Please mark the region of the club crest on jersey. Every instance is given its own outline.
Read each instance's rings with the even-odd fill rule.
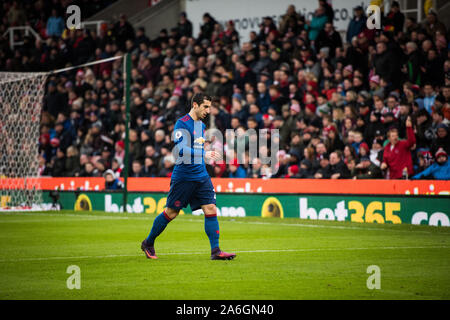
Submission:
[[[202,145],[204,144],[206,140],[202,137],[200,137],[196,139],[195,138],[194,143]]]

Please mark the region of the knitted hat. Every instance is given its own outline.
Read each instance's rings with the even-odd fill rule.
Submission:
[[[126,148],[125,147],[125,145],[124,141],[120,140],[121,141],[117,141],[116,144],[117,145],[122,149]]]
[[[233,161],[229,163],[230,166],[234,166],[239,167],[238,159],[236,158],[234,159],[233,160]]]
[[[446,152],[443,148],[439,148],[436,153],[435,156],[436,159],[440,157],[441,156],[449,157],[448,156]]]
[[[299,168],[298,165],[292,165],[289,167],[292,173],[293,174],[297,174],[299,172]]]
[[[369,152],[369,148],[367,144],[364,142],[362,143],[361,143],[359,148],[362,149],[362,148],[366,150],[366,152]]]
[[[57,138],[53,138],[50,140],[50,144],[55,147],[58,147],[60,143],[60,140]]]
[[[306,104],[305,108],[308,109],[313,113],[315,113],[316,109],[316,106],[312,103],[308,104]]]

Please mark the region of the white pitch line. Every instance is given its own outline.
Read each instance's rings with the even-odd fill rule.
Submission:
[[[298,223],[283,223],[279,222],[275,223],[269,222],[241,221],[223,220],[220,222],[227,222],[243,224],[258,225],[270,225],[295,227],[318,228],[338,229],[349,230],[387,231],[405,233],[432,233],[431,231],[415,230],[401,230],[386,228],[374,228],[366,226],[346,226],[326,225],[322,225]],[[136,214],[136,216],[121,217],[115,216],[103,216],[88,214],[61,214],[39,213],[11,213],[0,214],[0,216],[5,215],[14,216],[12,215],[23,216],[41,216],[64,217],[70,217],[88,220],[90,217],[92,221],[99,220],[130,220],[134,219],[151,221],[151,216],[149,215],[137,216],[142,214]],[[202,219],[197,220],[191,219],[183,219],[183,221],[203,223]],[[8,220],[0,220],[0,223]],[[316,220],[308,220],[312,222]],[[38,220],[34,220],[34,221],[38,222]]]
[[[111,218],[95,217],[83,217],[75,219],[70,218],[72,217],[68,217],[66,218],[62,217],[58,219],[48,218],[50,219],[37,219],[19,220],[15,219],[7,220],[0,220],[0,224],[17,223],[40,223],[55,222],[59,222],[64,223],[70,221],[90,221],[109,220],[122,220],[127,218],[123,218],[118,217],[114,218],[110,217]]]
[[[62,214],[40,213],[17,213],[9,212],[7,213],[0,213],[0,217],[5,216],[19,216],[23,217],[32,216],[32,217],[37,216],[43,216],[65,218],[65,217],[69,218],[86,219],[98,220],[102,219],[107,220],[107,219],[118,220],[126,220],[132,218],[142,218],[146,219],[143,217],[125,217],[104,215],[96,215],[88,214],[84,215],[78,214]],[[49,221],[47,220],[41,220],[44,221]],[[7,221],[8,220],[4,220],[3,221]],[[2,220],[0,220],[1,223],[2,221]]]
[[[328,251],[346,251],[369,250],[393,250],[416,249],[450,249],[450,246],[408,246],[402,247],[388,246],[386,247],[353,248],[320,248],[298,249],[274,249],[252,250],[244,250],[236,251],[236,253],[271,253],[294,252],[305,252]],[[90,256],[57,257],[45,257],[10,259],[0,259],[0,263],[17,262],[47,261],[52,260],[69,260],[92,259],[99,259],[142,256],[144,254],[122,254],[112,255]],[[208,255],[207,251],[202,252],[177,252],[159,253],[158,256],[173,255]]]
[[[229,222],[242,224],[261,225],[267,225],[286,226],[295,227],[318,228],[324,228],[337,229],[350,230],[354,230],[385,231],[400,232],[415,233],[433,233],[429,231],[415,230],[402,230],[383,228],[373,228],[365,226],[345,226],[323,225],[308,224],[298,223],[276,223],[266,222],[244,221],[223,221],[225,222]],[[187,219],[183,221],[198,222],[202,222],[204,221],[198,220]],[[313,219],[308,221],[314,221]],[[321,220],[316,220],[319,221]]]

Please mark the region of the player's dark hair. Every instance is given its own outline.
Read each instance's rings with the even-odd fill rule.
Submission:
[[[212,101],[212,97],[203,93],[198,93],[194,94],[191,100],[191,109],[193,106],[194,102],[200,105],[206,100],[207,101]]]

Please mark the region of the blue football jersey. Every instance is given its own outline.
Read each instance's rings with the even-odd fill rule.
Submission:
[[[204,137],[206,125],[201,121],[194,121],[190,115],[186,114],[183,118],[178,119],[174,127],[173,138],[175,145],[173,154],[175,158],[175,166],[172,174],[171,179],[175,181],[181,180],[192,181],[201,181],[208,177],[209,177],[204,160],[204,149],[205,139]]]

